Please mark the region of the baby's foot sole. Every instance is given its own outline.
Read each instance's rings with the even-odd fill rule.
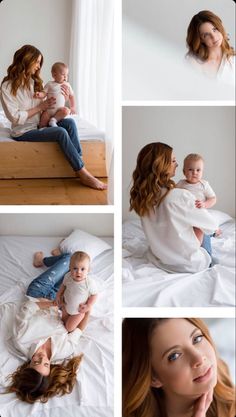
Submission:
[[[43,260],[44,256],[43,252],[39,252],[41,251],[37,252],[34,254],[33,261],[33,265],[36,267],[40,267],[44,265]]]

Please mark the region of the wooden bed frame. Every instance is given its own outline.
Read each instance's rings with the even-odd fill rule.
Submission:
[[[0,179],[14,179],[37,178],[42,178],[75,177],[75,173],[66,159],[57,143],[47,142],[42,143],[38,142],[0,142],[0,153],[1,157],[0,166]],[[85,141],[81,140],[83,159],[86,167],[95,177],[107,177],[105,158],[105,143],[99,140],[93,139],[95,140]]]

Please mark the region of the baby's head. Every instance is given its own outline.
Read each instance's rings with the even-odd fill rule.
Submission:
[[[63,82],[67,81],[68,77],[68,70],[69,72],[67,65],[61,62],[58,62],[54,63],[51,69],[51,73],[53,78],[55,82],[62,84]]]
[[[84,252],[80,251],[76,251],[71,257],[70,262],[70,272],[73,279],[73,280],[78,282],[83,281],[87,277],[90,267],[90,258],[88,254]]]
[[[187,182],[191,184],[195,184],[199,182],[202,178],[204,165],[204,161],[201,155],[197,154],[190,154],[185,157],[183,167],[183,172],[186,178]]]

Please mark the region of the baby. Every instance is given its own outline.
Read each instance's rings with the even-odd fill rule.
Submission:
[[[77,251],[71,256],[70,263],[70,271],[66,274],[57,294],[56,299],[58,306],[62,308],[62,319],[68,332],[72,332],[78,325],[84,317],[86,312],[90,311],[92,306],[95,302],[97,297],[97,287],[95,281],[88,275],[90,267],[90,258],[88,254],[81,251]]]
[[[181,180],[177,183],[177,187],[189,190],[196,198],[195,204],[197,208],[210,208],[214,206],[216,202],[216,197],[215,193],[207,181],[202,179],[203,172],[204,166],[204,162],[202,156],[198,154],[189,154],[184,158],[183,172],[186,178]],[[202,234],[199,228],[194,228],[194,232],[199,239],[199,241]],[[215,233],[215,237],[221,234],[220,228]]]
[[[57,122],[61,120],[68,115],[76,113],[75,103],[75,99],[73,91],[70,85],[67,81],[68,77],[68,67],[64,63],[60,62],[55,62],[52,67],[51,70],[53,81],[49,81],[45,86],[44,91],[35,93],[36,98],[54,97],[56,100],[55,104],[50,108],[42,112],[40,120],[40,128],[48,126],[55,127],[57,126]],[[62,92],[61,86],[67,86],[69,93],[69,102],[70,108],[65,106],[65,98]]]

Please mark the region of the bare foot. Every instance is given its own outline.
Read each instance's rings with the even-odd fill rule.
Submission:
[[[56,248],[52,250],[51,253],[53,256],[57,256],[61,255],[61,252],[59,248]]]
[[[214,234],[214,237],[218,237],[221,236],[222,232],[222,231],[220,228],[216,230]]]
[[[83,184],[91,188],[99,190],[105,190],[107,189],[107,185],[93,176],[88,172],[86,168],[83,167],[82,169],[76,172],[77,177],[79,177],[79,178],[82,183]]]
[[[40,267],[44,265],[43,260],[44,256],[43,252],[39,251],[38,253],[37,251],[34,255],[33,260],[33,265],[36,267]]]

